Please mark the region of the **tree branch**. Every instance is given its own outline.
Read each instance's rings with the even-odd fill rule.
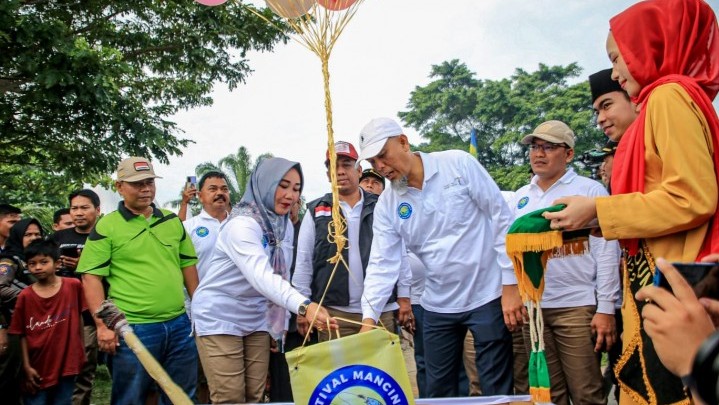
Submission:
[[[76,30],[72,31],[72,35],[84,33],[89,31],[95,27],[98,21],[102,20],[103,21],[108,21],[125,11],[124,9],[119,9],[114,12],[100,18],[94,20],[85,26],[81,27]]]
[[[7,92],[19,93],[22,85],[28,82],[28,79],[24,78],[14,78],[0,77],[0,94],[9,93]]]
[[[166,44],[166,45],[150,47],[136,50],[129,52],[123,54],[126,59],[131,59],[136,57],[142,55],[150,53],[159,52],[171,51],[181,49],[180,44],[174,43],[172,44]]]

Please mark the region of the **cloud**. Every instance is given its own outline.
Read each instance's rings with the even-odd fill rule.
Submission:
[[[427,83],[431,65],[455,58],[464,62],[482,79],[497,79],[510,76],[517,67],[534,71],[539,63],[552,65],[576,62],[585,69],[585,75],[610,66],[604,50],[609,18],[634,2],[625,0],[608,2],[596,0],[569,1],[469,0],[366,0],[339,40],[330,63],[335,139],[356,143],[359,131],[366,122],[377,116],[396,117],[397,112],[404,110],[412,90]],[[197,142],[186,149],[183,156],[171,159],[170,165],[158,165],[158,173],[165,178],[158,183],[158,199],[161,203],[178,197],[186,175],[192,174],[196,165],[205,161],[216,161],[244,145],[254,157],[266,152],[301,162],[306,178],[305,195],[308,201],[326,192],[328,187],[323,163],[327,142],[322,80],[319,59],[297,43],[291,42],[286,45],[278,45],[273,53],[250,52],[247,56],[254,72],[243,86],[230,93],[219,83],[213,93],[214,106],[178,113],[174,118],[188,137]],[[412,143],[421,141],[414,130],[406,129]]]

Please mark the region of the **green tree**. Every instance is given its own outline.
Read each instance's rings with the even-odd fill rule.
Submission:
[[[570,84],[570,80],[580,77],[581,68],[575,63],[564,66],[548,66],[541,63],[533,73],[517,68],[511,77],[499,80],[478,80],[466,65],[455,59],[432,66],[430,77],[434,80],[425,86],[419,86],[411,93],[407,111],[399,113],[400,118],[409,126],[416,129],[428,142],[420,144],[416,149],[427,151],[454,149],[468,150],[471,128],[477,129],[478,158],[502,189],[514,190],[528,182],[528,157],[526,149],[519,145],[519,140],[543,121],[554,119],[562,120],[572,128],[577,136],[576,154],[600,145],[605,139],[593,124],[588,81]]]
[[[106,0],[5,0],[0,2],[0,160],[0,200],[7,199],[7,189],[21,191],[10,186],[8,166],[24,166],[43,173],[57,183],[70,181],[75,185],[93,180],[112,171],[122,155],[144,155],[166,163],[170,155],[178,155],[188,141],[179,137],[180,129],[168,118],[179,110],[212,104],[210,93],[215,82],[224,82],[232,90],[242,83],[251,70],[246,55],[247,50],[271,50],[278,40],[287,40],[286,36],[250,12],[241,1],[229,2],[220,7],[206,7],[190,0],[143,0],[122,2]],[[280,26],[284,26],[268,9],[260,11]],[[37,197],[28,194],[25,201]]]

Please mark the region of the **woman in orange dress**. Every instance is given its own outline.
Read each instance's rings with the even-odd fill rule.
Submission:
[[[622,390],[619,403],[658,404],[689,403],[680,379],[669,372],[660,362],[649,338],[642,329],[640,316],[644,303],[635,301],[634,295],[640,288],[651,283],[654,270],[654,258],[663,257],[671,261],[693,262],[713,251],[719,251],[719,219],[717,215],[719,120],[711,103],[719,90],[719,28],[712,8],[701,0],[651,0],[638,3],[611,19],[606,51],[613,65],[612,76],[640,107],[640,115],[618,144],[612,176],[612,196],[598,198],[570,197],[555,201],[568,205],[562,212],[544,214],[554,229],[573,229],[585,227],[597,219],[605,239],[619,239],[624,249],[624,342],[623,353],[615,370]]]

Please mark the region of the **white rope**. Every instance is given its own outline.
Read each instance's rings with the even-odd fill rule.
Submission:
[[[539,351],[545,351],[545,344],[543,335],[544,327],[544,322],[542,312],[541,305],[538,301],[536,304],[537,316],[536,315],[537,323],[537,330],[539,346]]]
[[[531,352],[537,352],[538,348],[537,346],[538,340],[537,336],[536,323],[536,315],[534,303],[532,300],[528,301],[529,311],[530,340],[531,346]]]

